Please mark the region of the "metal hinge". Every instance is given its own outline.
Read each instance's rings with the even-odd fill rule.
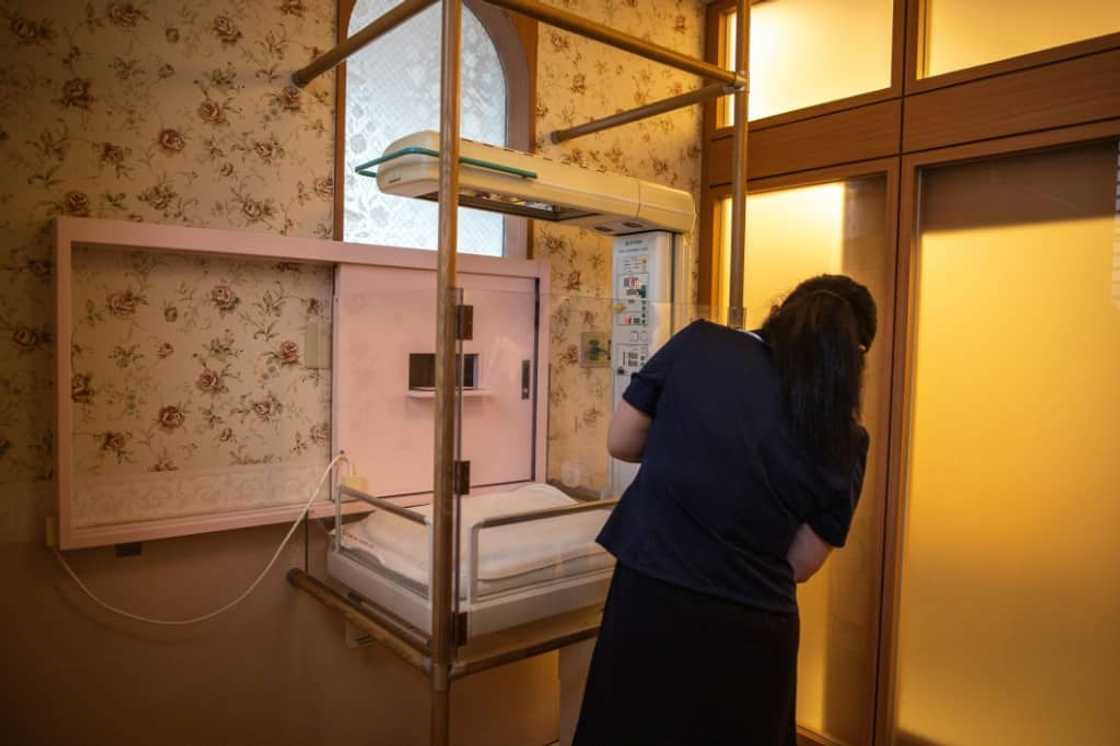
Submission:
[[[466,495],[470,493],[470,461],[454,461],[454,489],[456,494],[461,495]]]
[[[469,305],[459,305],[456,307],[457,315],[457,340],[471,340],[473,337],[473,306]]]

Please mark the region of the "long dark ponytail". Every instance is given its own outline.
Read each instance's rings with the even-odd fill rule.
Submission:
[[[867,288],[842,275],[822,275],[804,281],[778,306],[773,307],[762,329],[763,336],[772,349],[775,363],[782,377],[785,397],[795,434],[815,457],[828,467],[843,469],[849,467],[857,451],[857,424],[860,410],[865,353],[874,338],[876,330],[876,307]]]

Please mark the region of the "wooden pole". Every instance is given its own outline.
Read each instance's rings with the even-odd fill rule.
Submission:
[[[719,83],[714,83],[699,89],[584,123],[567,129],[553,131],[550,136],[551,142],[558,143],[661,114],[701,102],[713,97],[736,92],[736,86]]]
[[[619,31],[609,26],[592,21],[575,14],[531,0],[486,0],[492,4],[554,26],[632,53],[711,80],[731,85],[742,85],[742,80],[733,72],[676,51]]]
[[[456,563],[453,556],[455,443],[456,429],[456,355],[459,299],[457,289],[457,222],[460,144],[460,88],[461,0],[442,0],[441,102],[437,277],[437,313],[433,519],[433,576],[430,592],[432,615],[432,658],[430,732],[430,746],[448,746],[450,730],[450,690],[454,627],[452,574]]]
[[[291,79],[296,86],[304,87],[315,78],[342,63],[350,56],[428,7],[436,0],[405,0],[373,21],[355,34],[318,57],[305,67],[293,73]]]
[[[747,175],[747,131],[748,127],[747,90],[745,86],[734,92],[734,122],[732,156],[733,160],[732,177],[733,181],[728,312],[728,326],[741,330],[746,322],[743,305],[745,282],[745,248]],[[738,0],[736,19],[736,70],[739,77],[745,80],[747,75],[749,44],[749,0]]]

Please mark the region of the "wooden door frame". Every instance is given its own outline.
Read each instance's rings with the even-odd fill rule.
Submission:
[[[894,742],[897,700],[898,626],[900,613],[902,568],[905,534],[906,475],[909,467],[910,446],[909,425],[912,415],[918,278],[919,228],[918,223],[921,174],[924,169],[1033,153],[1105,140],[1120,138],[1119,118],[1102,122],[998,139],[903,156],[901,168],[894,311],[888,468],[881,609],[874,744],[884,746]]]

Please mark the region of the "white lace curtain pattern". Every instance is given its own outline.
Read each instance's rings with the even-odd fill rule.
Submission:
[[[344,204],[344,240],[415,248],[436,249],[438,205],[420,200],[386,195],[378,190],[375,179],[355,174],[354,167],[383,153],[388,144],[401,136],[425,129],[438,129],[440,74],[440,9],[437,3],[347,60]],[[506,83],[496,47],[478,18],[464,6],[462,24],[461,135],[466,138],[499,145],[506,145]],[[498,214],[459,208],[459,251],[497,256],[503,255],[503,217]],[[349,25],[349,34],[355,33],[396,4],[395,0],[357,0]]]

